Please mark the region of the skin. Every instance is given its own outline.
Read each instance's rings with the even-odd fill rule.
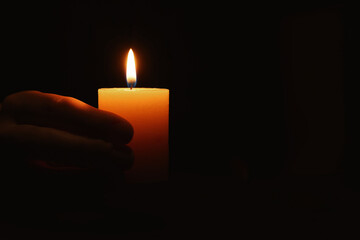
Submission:
[[[98,109],[72,97],[68,97],[36,91],[24,91],[7,96],[0,105],[0,145],[3,156],[9,156],[11,166],[24,165],[55,171],[71,171],[98,170],[102,171],[117,170],[125,170],[132,166],[133,156],[130,148],[126,146],[133,136],[133,129],[130,123],[123,118],[113,113]]]

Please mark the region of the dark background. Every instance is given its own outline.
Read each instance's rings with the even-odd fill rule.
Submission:
[[[137,58],[138,87],[161,87],[170,89],[170,142],[172,170],[210,174],[230,174],[236,162],[241,161],[248,165],[252,176],[257,177],[277,175],[284,171],[331,173],[342,168],[345,146],[351,148],[350,137],[355,138],[352,128],[356,122],[352,112],[356,109],[356,93],[352,84],[355,83],[355,66],[354,6],[336,1],[294,1],[290,3],[270,2],[231,4],[227,2],[215,2],[204,4],[193,4],[181,2],[95,1],[52,1],[50,2],[8,3],[4,5],[3,54],[3,72],[1,96],[25,89],[33,89],[76,97],[97,107],[97,89],[103,87],[125,87],[125,60],[129,48],[133,48]]]
[[[46,3],[4,3],[3,8],[2,53],[3,74],[1,82],[1,97],[20,90],[31,89],[72,96],[97,107],[97,89],[103,87],[126,87],[125,72],[125,61],[129,48],[133,48],[137,62],[138,87],[170,88],[170,150],[171,176],[185,173],[200,176],[226,176],[235,181],[242,179],[252,182],[278,179],[284,176],[310,176],[340,179],[335,181],[353,189],[359,189],[357,140],[359,135],[356,126],[358,122],[358,91],[355,86],[359,78],[356,64],[357,50],[356,9],[354,5],[338,1],[291,1],[285,4],[279,1],[241,2],[211,1],[205,4],[165,1],[50,1]]]

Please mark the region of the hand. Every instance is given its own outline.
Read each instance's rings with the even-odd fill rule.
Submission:
[[[7,158],[7,162],[13,165],[24,164],[48,169],[61,170],[111,169],[115,166],[123,171],[131,166],[133,159],[131,150],[125,145],[132,139],[133,129],[129,122],[115,114],[95,108],[74,98],[34,91],[24,91],[7,96],[0,106],[0,146],[3,159]]]

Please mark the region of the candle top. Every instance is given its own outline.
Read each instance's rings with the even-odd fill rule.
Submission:
[[[128,92],[135,91],[149,91],[147,92],[154,91],[169,91],[168,89],[164,88],[132,88],[134,89],[126,88],[117,88],[113,87],[115,88],[101,88],[98,90],[105,91],[130,91]]]

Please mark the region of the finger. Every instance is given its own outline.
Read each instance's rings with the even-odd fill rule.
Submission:
[[[103,140],[86,138],[86,137],[76,135],[65,131],[44,127],[22,124],[9,124],[5,127],[0,127],[0,143],[10,157],[15,158],[20,156],[30,159],[39,159],[49,161],[57,165],[81,167],[93,169],[105,169],[115,167],[124,170],[129,168],[132,164],[133,160],[133,156],[129,148],[125,147],[115,149],[112,144]]]
[[[44,93],[36,91],[23,91],[9,96],[4,100],[2,108],[3,112],[12,116],[16,122],[24,124],[29,124],[60,129],[85,136],[102,139],[113,142],[128,143],[131,139],[133,135],[133,129],[130,123],[120,116],[113,113],[95,108],[81,101],[71,97],[67,97],[54,94]]]

